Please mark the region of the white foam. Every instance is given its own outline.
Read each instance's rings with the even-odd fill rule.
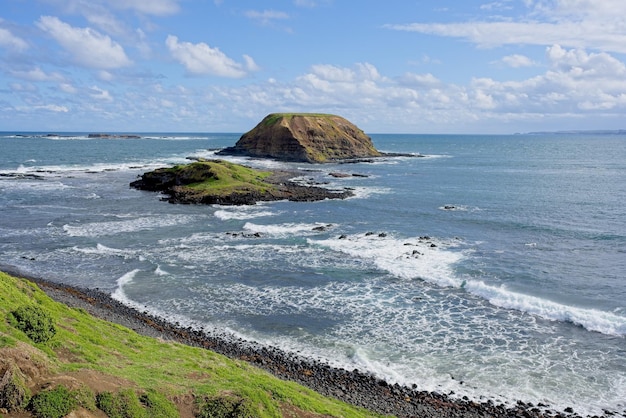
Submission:
[[[139,269],[135,269],[119,277],[116,282],[118,286],[112,294],[112,298],[117,300],[123,303],[128,305],[133,306],[134,303],[128,298],[124,290],[124,286],[131,282],[135,277],[140,270]]]
[[[359,186],[355,187],[351,187],[351,191],[352,191],[354,195],[348,199],[365,199],[370,197],[373,195],[385,194],[389,194],[393,193],[393,190],[389,188],[377,187],[362,187]]]
[[[452,266],[464,258],[462,253],[449,250],[450,245],[438,240],[420,238],[398,239],[390,235],[362,234],[314,241],[310,239],[310,243],[325,246],[357,258],[369,260],[380,269],[388,272],[397,277],[405,279],[419,279],[445,287],[458,287],[462,286],[462,280],[455,277]]]
[[[165,276],[170,275],[170,273],[164,270],[159,266],[161,265],[157,265],[157,266],[154,272],[156,276]]]
[[[77,252],[88,255],[105,256],[114,256],[126,258],[133,258],[136,254],[136,252],[129,249],[117,249],[106,246],[99,243],[94,247],[81,248],[76,246],[71,249]]]
[[[534,296],[527,295],[507,290],[505,286],[490,286],[480,281],[468,281],[465,285],[465,289],[471,293],[485,298],[494,305],[505,308],[521,311],[554,321],[567,322],[581,326],[588,330],[616,336],[626,336],[626,317],[609,312],[592,309],[569,306]]]
[[[182,164],[190,162],[184,157],[178,157],[174,156],[169,158],[155,159],[140,161],[113,163],[99,163],[80,165],[82,164],[52,165],[41,165],[25,166],[23,163],[13,170],[0,170],[0,174],[7,176],[34,175],[45,178],[80,174],[84,172],[89,174],[115,171],[151,170],[176,164]]]
[[[311,234],[315,234],[321,232],[315,228],[326,230],[332,228],[332,224],[316,223],[289,223],[265,225],[255,224],[248,221],[243,227],[244,230],[256,233],[273,236],[274,237],[287,237],[296,235]]]
[[[143,230],[149,230],[183,224],[190,222],[194,219],[192,216],[184,215],[171,215],[167,216],[143,216],[138,218],[121,221],[112,221],[96,222],[79,225],[63,225],[63,230],[69,235],[75,237],[94,237],[112,235],[123,233],[135,232]]]
[[[357,258],[367,260],[378,268],[402,279],[420,279],[441,287],[462,288],[469,293],[487,300],[495,306],[527,313],[553,321],[567,322],[583,327],[588,330],[609,335],[626,336],[626,318],[615,313],[566,305],[538,297],[512,291],[503,286],[494,286],[486,284],[482,281],[469,279],[463,280],[454,273],[454,265],[465,257],[463,253],[450,250],[451,244],[432,239],[427,240],[418,238],[400,240],[390,236],[368,235],[361,234],[323,240],[309,239],[309,243],[321,245]],[[433,243],[437,247],[430,247]]]
[[[241,220],[273,216],[277,215],[279,213],[267,209],[263,206],[255,205],[246,205],[242,206],[235,206],[227,208],[218,209],[214,214],[214,216],[222,220]]]
[[[473,212],[480,211],[481,209],[477,207],[471,207],[466,205],[446,204],[447,205],[440,206],[438,209],[446,211],[452,211],[469,212]]]

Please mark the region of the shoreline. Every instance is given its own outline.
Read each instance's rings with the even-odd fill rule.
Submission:
[[[545,405],[535,405],[519,401],[514,405],[496,404],[491,401],[479,402],[467,398],[457,399],[435,392],[419,391],[414,388],[392,384],[356,369],[351,371],[332,367],[322,362],[279,349],[236,338],[225,333],[212,334],[179,325],[128,306],[116,300],[109,294],[98,289],[81,288],[27,275],[12,266],[0,265],[0,270],[13,276],[34,282],[52,299],[73,308],[80,308],[97,318],[124,326],[142,335],[207,349],[234,359],[245,361],[282,379],[296,382],[319,393],[378,413],[404,417],[495,417],[537,417],[572,418],[581,416],[570,410],[563,412],[554,411]],[[608,412],[603,416],[618,415]]]

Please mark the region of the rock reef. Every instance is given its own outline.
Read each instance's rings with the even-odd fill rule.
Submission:
[[[241,136],[235,146],[226,148],[220,151],[220,155],[244,155],[253,157],[270,158],[286,161],[317,163],[323,163],[383,156],[374,146],[369,136],[356,126],[341,116],[329,114],[299,113],[274,113],[268,115],[254,128]]]

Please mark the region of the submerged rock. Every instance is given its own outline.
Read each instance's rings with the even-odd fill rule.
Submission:
[[[252,130],[244,134],[234,146],[223,149],[218,153],[224,155],[245,155],[254,157],[271,158],[287,161],[321,163],[381,156],[382,155],[374,146],[369,136],[356,126],[341,116],[328,114],[292,113],[275,113],[267,116]]]

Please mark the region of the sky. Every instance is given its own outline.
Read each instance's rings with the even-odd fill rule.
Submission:
[[[567,130],[626,129],[626,0],[273,0],[0,0],[0,131],[87,132],[247,132],[270,112],[311,112],[340,114],[368,133],[460,134],[471,133],[496,134]]]

